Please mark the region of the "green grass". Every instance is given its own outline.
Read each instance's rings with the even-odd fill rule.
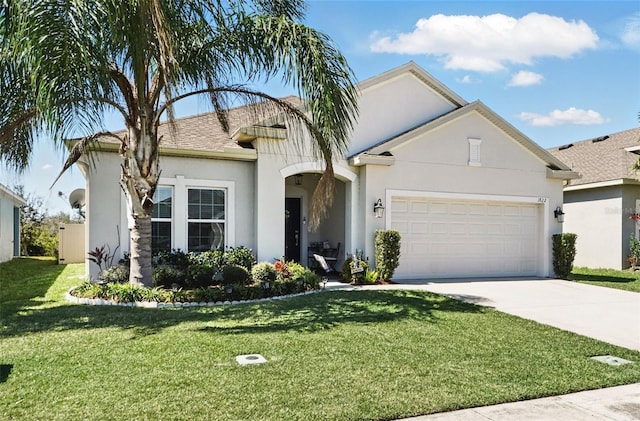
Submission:
[[[156,419],[189,420],[383,420],[558,394],[640,381],[640,353],[569,333],[484,308],[425,292],[397,291],[324,292],[254,305],[173,309],[158,309],[73,305],[63,301],[64,290],[79,283],[84,265],[57,266],[46,260],[21,259],[0,265],[0,300],[2,321],[0,335],[0,419],[43,420],[138,420]],[[266,365],[241,367],[234,362],[236,354],[260,353],[270,360]],[[587,358],[599,354],[611,354],[637,362],[615,368]]]
[[[640,271],[605,269],[592,269],[583,267],[573,268],[573,270],[568,279],[582,283],[618,289],[636,292],[640,292]]]

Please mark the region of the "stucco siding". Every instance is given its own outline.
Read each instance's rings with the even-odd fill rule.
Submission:
[[[563,231],[577,234],[575,266],[581,266],[595,268],[604,268],[621,269],[623,265],[623,241],[628,242],[628,235],[625,241],[622,234],[623,205],[620,187],[613,187],[586,190],[570,191],[564,193],[564,205],[565,219]]]
[[[562,227],[552,216],[552,209],[562,205],[562,180],[546,178],[546,164],[480,116],[470,116],[409,141],[392,151],[396,160],[393,166],[367,166],[365,205],[372,204],[379,197],[385,199],[386,191],[433,192],[464,194],[472,196],[509,196],[532,199],[540,202],[539,213],[540,221],[549,220],[547,232],[541,224],[539,242],[548,262],[551,262],[550,234],[561,232]],[[367,212],[366,250],[369,255],[373,254],[373,231],[384,227],[384,221],[375,219],[372,212]],[[480,166],[469,166],[469,138],[482,139]],[[545,209],[551,215],[544,215]],[[545,276],[552,275],[546,271]]]
[[[233,222],[226,230],[234,230],[227,233],[228,246],[243,245],[250,248],[255,248],[254,187],[254,163],[223,160],[162,156],[160,162],[161,174],[160,185],[180,186],[184,189],[193,186],[209,186],[214,187],[219,184],[233,190],[233,203],[226,204],[233,209]],[[87,183],[87,220],[89,224],[87,237],[89,250],[108,244],[113,251],[120,244],[116,260],[130,249],[126,204],[119,182],[120,178],[120,159],[116,153],[101,153],[94,167],[88,170],[89,175]],[[186,249],[186,201],[174,201],[174,206],[183,209],[174,208],[172,248]],[[93,263],[88,267],[92,276],[97,276],[97,269]],[[181,191],[173,199],[185,198],[186,192]]]
[[[358,124],[352,132],[348,155],[352,155],[399,134],[453,110],[454,106],[411,73],[404,73],[390,80],[362,91],[358,100],[359,108]]]
[[[13,256],[14,246],[14,212],[13,210],[15,205],[13,201],[0,190],[0,262],[11,260]]]

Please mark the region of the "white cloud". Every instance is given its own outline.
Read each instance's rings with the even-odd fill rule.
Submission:
[[[383,37],[377,35],[370,47],[373,52],[423,55],[433,55],[441,58],[446,68],[485,72],[492,72],[503,70],[508,63],[531,65],[534,58],[547,56],[561,58],[568,58],[586,49],[595,48],[599,39],[596,33],[583,21],[566,21],[562,18],[538,13],[530,13],[520,18],[515,18],[501,14],[495,14],[481,17],[464,15],[448,16],[440,14],[418,20],[413,32]]]
[[[457,80],[460,83],[466,84],[470,84],[474,82],[473,81],[470,75],[465,75],[465,76]]]
[[[640,11],[630,16],[624,21],[624,25],[620,37],[623,43],[628,47],[636,50],[640,50]]]
[[[513,75],[507,86],[519,87],[535,85],[540,84],[544,78],[542,75],[533,72],[527,71],[519,71],[517,74]]]
[[[51,169],[52,167],[53,169],[53,165],[49,164],[46,164],[42,166],[41,169],[46,171]]]
[[[571,107],[565,110],[554,110],[547,115],[528,112],[523,112],[519,114],[519,118],[525,121],[528,121],[531,126],[548,126],[552,127],[569,124],[578,125],[595,125],[602,124],[608,121],[600,113],[593,110],[588,110],[578,109],[574,107]]]

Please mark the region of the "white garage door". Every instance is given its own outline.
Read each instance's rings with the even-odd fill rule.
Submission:
[[[393,197],[391,209],[391,227],[401,233],[401,251],[400,264],[394,276],[399,279],[513,276],[536,276],[539,272],[539,245],[538,234],[540,227],[538,205],[532,204],[433,199],[410,197]]]

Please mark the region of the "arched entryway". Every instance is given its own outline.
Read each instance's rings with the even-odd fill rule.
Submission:
[[[342,168],[336,168],[334,199],[328,210],[327,216],[316,230],[311,230],[309,226],[309,216],[312,196],[321,176],[322,168],[314,163],[304,166],[298,165],[287,168],[281,172],[285,180],[285,246],[284,255],[289,260],[295,260],[306,266],[315,266],[313,254],[316,253],[336,258],[327,260],[339,272],[345,257],[351,246],[353,233],[351,223],[353,187],[356,175],[348,169]]]

